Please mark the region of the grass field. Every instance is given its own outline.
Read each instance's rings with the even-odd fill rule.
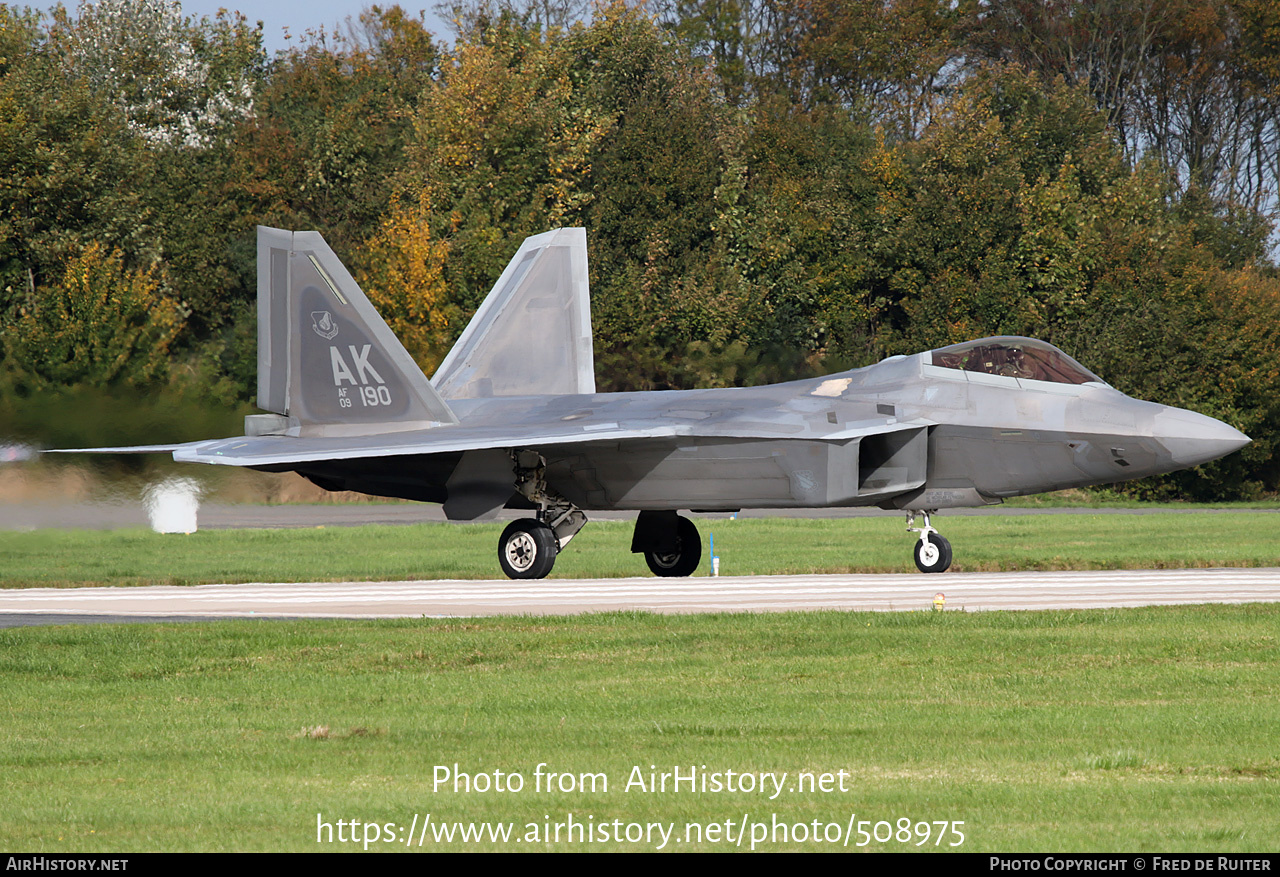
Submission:
[[[264,581],[379,580],[500,577],[495,550],[502,524],[425,524],[281,530],[208,530],[189,535],[159,535],[146,530],[0,532],[0,587],[167,584]],[[1068,569],[1254,566],[1280,566],[1280,513],[1222,512],[1213,514],[936,516],[935,523],[954,545],[954,570]],[[723,574],[913,572],[912,540],[901,519],[883,517],[822,520],[780,519],[700,520],[703,543],[713,533]],[[642,557],[630,554],[631,522],[592,521],[557,560],[552,577],[569,578],[649,575]],[[704,551],[703,575],[710,562]]]
[[[514,838],[557,821],[675,824],[667,849],[724,849],[727,842],[684,843],[686,823],[798,823],[846,826],[849,822],[962,822],[965,851],[1273,851],[1280,804],[1278,606],[1252,606],[1029,613],[845,613],[676,616],[625,614],[529,619],[279,622],[46,627],[0,630],[1,848],[38,851],[257,850],[361,849],[361,844],[316,844],[317,822],[350,821],[408,827],[413,819],[514,824],[513,840],[436,844],[430,834],[423,849],[652,849],[655,842],[549,843]],[[783,793],[624,790],[635,766],[646,776],[654,771],[787,772]],[[438,766],[456,765],[465,773],[521,773],[521,792],[456,792],[432,787]],[[535,791],[538,764],[547,772],[605,775],[609,789]],[[831,791],[794,791],[800,771],[832,774]],[[759,849],[830,848],[772,836]],[[869,843],[872,849],[915,848],[911,842]]]

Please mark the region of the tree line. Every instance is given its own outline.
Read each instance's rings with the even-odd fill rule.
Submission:
[[[457,30],[451,45],[398,6],[372,7],[341,31],[310,33],[293,48],[267,58],[260,29],[235,12],[195,20],[163,0],[101,0],[51,14],[0,4],[0,412],[14,432],[92,441],[192,439],[190,418],[137,417],[109,437],[88,435],[87,399],[128,398],[239,412],[256,389],[255,224],[321,231],[429,375],[525,236],[558,226],[587,227],[598,384],[604,390],[737,386],[807,376],[991,334],[1027,334],[1057,344],[1124,392],[1222,417],[1256,439],[1246,451],[1207,467],[1130,486],[1138,495],[1236,499],[1276,490],[1280,413],[1280,285],[1269,245],[1280,169],[1280,0],[885,0],[679,0],[587,6],[580,0],[470,0],[445,7]]]

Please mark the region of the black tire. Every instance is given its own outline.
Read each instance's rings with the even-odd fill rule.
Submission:
[[[915,548],[915,562],[918,569],[924,573],[939,573],[944,572],[950,567],[952,560],[952,549],[948,540],[937,533],[931,533],[926,536],[929,545],[925,545],[925,540],[917,541]]]
[[[686,577],[696,571],[702,558],[702,548],[698,531],[692,521],[683,517],[678,517],[676,540],[678,549],[672,553],[644,552],[646,561],[650,569],[655,575],[663,577]]]
[[[534,519],[519,519],[508,525],[501,536],[498,551],[500,565],[504,573],[511,579],[540,579],[549,574],[553,567],[559,546],[554,533],[548,525]]]

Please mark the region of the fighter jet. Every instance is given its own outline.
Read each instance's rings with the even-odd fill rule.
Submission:
[[[699,568],[703,547],[694,523],[678,511],[874,506],[904,511],[920,572],[943,573],[952,563],[952,545],[931,524],[937,510],[1000,503],[1003,498],[1149,476],[1212,461],[1245,446],[1251,439],[1227,424],[1198,413],[1127,397],[1051,344],[1025,337],[991,337],[906,356],[827,376],[760,387],[656,392],[597,393],[595,387],[585,230],[561,228],[526,239],[434,375],[428,381],[319,233],[258,228],[258,407],[269,413],[249,415],[241,437],[181,444],[81,450],[172,453],[174,460],[299,474],[324,488],[439,503],[450,520],[486,519],[504,508],[530,512],[506,527],[497,545],[500,568],[512,579],[541,579],[595,510],[638,511],[631,547],[658,576],[688,576]]]

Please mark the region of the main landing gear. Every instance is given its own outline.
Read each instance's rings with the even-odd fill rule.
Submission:
[[[535,518],[519,519],[508,525],[500,538],[498,552],[500,566],[507,576],[514,579],[541,579],[551,572],[557,555],[588,521],[584,513],[549,487],[545,480],[545,462],[541,456],[531,451],[512,452],[516,476],[515,487],[517,491],[539,507]]]
[[[950,567],[952,560],[952,549],[948,540],[942,536],[931,526],[930,519],[931,512],[927,510],[907,510],[907,531],[918,532],[920,536],[915,547],[914,554],[916,566],[923,573],[943,573]],[[923,516],[923,526],[915,527],[915,519],[917,515]]]
[[[648,566],[655,575],[663,577],[686,577],[696,571],[702,558],[702,548],[699,533],[693,522],[672,511],[641,511],[637,518],[631,552],[644,554]]]
[[[499,543],[499,562],[504,573],[512,579],[540,579],[550,574],[559,552],[586,522],[585,515],[566,501],[563,506],[547,505],[537,513],[538,517],[515,520],[505,528]],[[698,530],[692,521],[673,512],[644,511],[638,516],[632,544],[632,553],[642,553],[651,571],[660,577],[687,577],[697,570],[702,558],[702,547]]]
[[[545,460],[533,450],[512,451],[515,476],[515,490],[538,507],[534,517],[513,521],[504,530],[499,540],[498,559],[504,574],[513,579],[541,579],[551,572],[558,554],[587,522],[586,514],[547,485],[545,477]],[[693,522],[672,511],[642,511],[637,517],[631,552],[644,554],[648,566],[655,575],[666,577],[687,577],[697,570],[703,555],[699,533]]]
[[[552,570],[559,548],[553,529],[541,520],[525,518],[511,522],[505,529],[500,538],[499,551],[499,560],[502,570],[510,579],[536,579],[545,577]]]

